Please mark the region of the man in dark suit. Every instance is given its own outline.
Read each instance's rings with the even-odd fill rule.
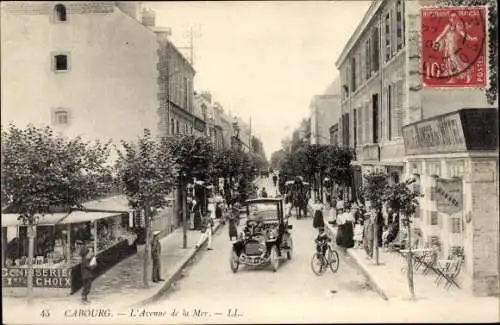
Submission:
[[[82,246],[80,251],[80,255],[82,259],[81,264],[81,273],[83,286],[82,291],[82,303],[89,303],[88,294],[90,293],[93,276],[92,270],[95,268],[95,265],[91,265],[91,260],[94,256],[92,251],[86,246]]]
[[[165,280],[160,277],[160,266],[161,260],[160,262],[161,250],[161,244],[158,238],[159,231],[154,231],[153,233],[153,237],[151,245],[152,267],[152,281],[155,282],[163,281]]]

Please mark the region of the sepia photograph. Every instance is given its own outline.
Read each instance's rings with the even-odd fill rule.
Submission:
[[[425,323],[500,323],[498,88],[498,17],[496,0],[395,0],[263,1],[0,1],[2,323],[10,325],[134,324]]]

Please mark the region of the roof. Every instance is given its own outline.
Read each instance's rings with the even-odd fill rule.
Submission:
[[[361,21],[356,28],[354,32],[349,39],[335,63],[335,64],[338,69],[343,63],[346,58],[349,54],[353,47],[356,45],[359,38],[364,32],[371,21],[380,8],[385,4],[386,0],[380,1],[373,1]]]
[[[120,213],[103,212],[94,212],[76,211],[72,211],[66,218],[60,222],[60,224],[77,223],[86,222],[90,222],[110,217],[118,215],[120,215]]]
[[[47,226],[56,224],[61,220],[68,216],[68,213],[55,213],[51,214],[45,214],[38,217],[37,225],[42,226]],[[23,225],[22,221],[18,219],[19,214],[14,213],[10,214],[1,214],[1,227],[15,227]]]

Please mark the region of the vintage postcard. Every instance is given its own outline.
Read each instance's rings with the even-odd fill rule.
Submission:
[[[489,0],[330,1],[1,1],[1,146],[2,322],[8,324],[171,324],[493,322],[499,322],[499,203],[497,63],[497,5]]]

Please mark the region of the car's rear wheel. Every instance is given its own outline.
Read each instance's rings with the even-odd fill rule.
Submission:
[[[232,272],[235,273],[238,271],[239,265],[239,260],[237,255],[235,251],[233,250],[231,253],[230,264]]]
[[[276,245],[275,245],[271,248],[270,257],[270,261],[273,272],[276,272],[278,269],[279,265],[279,261],[278,250]]]

